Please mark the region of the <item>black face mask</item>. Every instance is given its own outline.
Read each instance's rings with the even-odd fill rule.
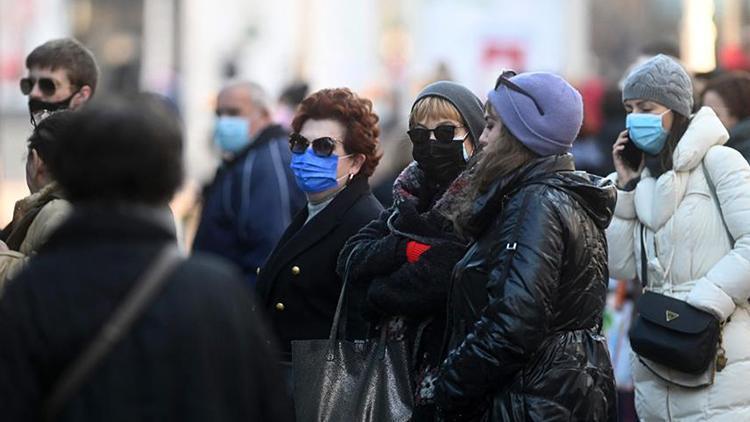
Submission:
[[[46,117],[55,112],[69,108],[71,100],[77,93],[76,91],[67,98],[57,102],[46,102],[36,99],[29,99],[28,106],[32,125],[35,126],[41,122]]]
[[[463,142],[454,141],[445,143],[432,141],[428,142],[413,144],[412,154],[419,167],[424,171],[427,178],[442,186],[449,183],[457,177],[459,173],[465,169],[466,165],[463,156]]]

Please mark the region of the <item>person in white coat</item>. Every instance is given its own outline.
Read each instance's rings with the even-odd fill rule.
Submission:
[[[728,133],[712,109],[704,107],[691,116],[693,96],[690,78],[680,64],[667,56],[659,55],[635,68],[625,81],[623,100],[627,113],[627,129],[621,133],[613,147],[613,158],[617,172],[609,176],[619,188],[614,220],[607,231],[611,277],[631,280],[641,275],[641,236],[643,227],[648,288],[655,292],[674,297],[715,316],[723,323],[721,347],[728,363],[720,370],[715,363],[702,375],[690,375],[650,362],[648,369],[635,355],[632,360],[636,391],[636,409],[642,421],[670,420],[681,421],[703,420],[736,422],[750,419],[750,330],[750,166],[736,150],[722,146],[728,140]],[[709,184],[715,185],[715,197]]]

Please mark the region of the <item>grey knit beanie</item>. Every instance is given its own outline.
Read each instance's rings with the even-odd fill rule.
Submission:
[[[622,97],[623,101],[634,99],[643,99],[656,102],[686,117],[691,115],[693,104],[693,89],[691,79],[683,67],[675,60],[663,54],[659,54],[633,69],[625,80]]]
[[[469,89],[457,83],[449,81],[439,81],[428,85],[419,93],[413,104],[412,108],[423,98],[430,96],[434,96],[442,98],[451,103],[458,111],[468,126],[472,141],[475,146],[478,144],[480,136],[485,126],[482,103],[476,95],[472,93]]]

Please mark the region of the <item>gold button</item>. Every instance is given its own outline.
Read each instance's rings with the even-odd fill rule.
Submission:
[[[259,275],[261,270],[261,267],[257,267],[256,271],[256,275]]]
[[[297,266],[293,266],[291,269],[291,273],[296,276],[297,275],[299,275],[301,271],[299,267]]]
[[[275,307],[277,311],[284,311],[285,307],[285,305],[283,303],[279,302],[280,303],[276,303]]]

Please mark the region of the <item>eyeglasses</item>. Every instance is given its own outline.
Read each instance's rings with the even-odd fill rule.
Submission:
[[[303,154],[311,143],[313,151],[317,156],[324,157],[328,157],[332,155],[335,148],[335,144],[339,143],[343,144],[343,142],[331,137],[322,137],[310,141],[306,138],[298,133],[292,133],[289,138],[290,149],[292,153],[299,154]]]
[[[497,90],[500,85],[503,85],[510,89],[523,95],[531,99],[538,111],[541,116],[545,114],[542,108],[534,97],[528,92],[511,81],[510,80],[511,77],[516,76],[517,72],[510,70],[504,70],[497,79],[494,90]]]
[[[35,85],[38,83],[39,88],[43,95],[47,96],[51,96],[55,94],[56,90],[56,86],[53,80],[49,78],[41,78],[37,79],[28,77],[20,79],[20,88],[23,95],[29,95],[32,91]]]
[[[463,141],[468,136],[468,132],[461,138],[454,138],[456,130],[465,126],[441,125],[432,129],[422,128],[419,127],[408,130],[407,133],[413,143],[418,144],[428,142],[430,138],[430,133],[434,133],[436,141],[443,143],[449,143],[455,141]]]

